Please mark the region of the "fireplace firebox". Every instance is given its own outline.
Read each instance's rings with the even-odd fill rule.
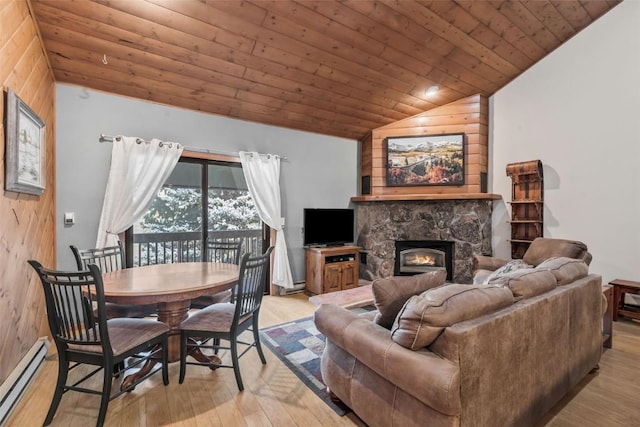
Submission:
[[[453,280],[453,274],[454,242],[441,240],[414,240],[410,241],[395,241],[395,254],[394,275],[398,276],[407,275],[413,275],[436,270],[446,270],[448,282]]]

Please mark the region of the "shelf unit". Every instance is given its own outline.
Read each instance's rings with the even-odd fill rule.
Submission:
[[[528,161],[508,164],[505,171],[512,181],[512,201],[508,203],[511,205],[511,218],[510,222],[511,228],[511,258],[516,259],[522,258],[530,244],[535,238],[543,236],[544,206],[544,188],[542,164],[540,160]]]

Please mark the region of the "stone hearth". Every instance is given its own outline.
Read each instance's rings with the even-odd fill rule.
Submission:
[[[394,275],[395,240],[448,240],[454,242],[454,272],[453,281],[459,283],[472,283],[472,263],[473,255],[491,254],[491,228],[492,200],[473,200],[404,201],[386,202],[357,202],[357,244],[364,250],[360,267],[360,278],[368,280]]]

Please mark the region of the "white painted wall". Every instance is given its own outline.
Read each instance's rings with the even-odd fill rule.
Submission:
[[[186,146],[230,152],[242,150],[278,154],[288,158],[281,163],[281,187],[285,230],[294,281],[304,281],[304,251],[302,247],[302,215],[304,207],[348,208],[350,197],[357,195],[358,157],[358,145],[357,141],[292,130],[226,118],[88,90],[80,87],[56,84],[56,112],[57,245],[58,267],[76,269],[69,245],[74,244],[80,247],[94,247],[111,157],[111,143],[98,143],[99,134],[139,136],[145,139],[158,138],[162,140],[179,142]],[[76,212],[76,225],[63,226],[63,212]]]
[[[510,214],[506,202],[511,200],[511,181],[506,175],[505,168],[508,163],[540,159],[544,168],[545,189],[544,236],[585,241],[594,257],[589,271],[602,275],[605,283],[615,278],[640,279],[640,114],[640,1],[625,1],[612,10],[490,98],[490,191],[503,195],[503,200],[494,204],[494,255],[509,258],[510,229],[507,223]]]

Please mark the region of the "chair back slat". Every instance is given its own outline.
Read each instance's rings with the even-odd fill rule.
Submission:
[[[235,313],[236,320],[257,311],[260,307],[264,291],[264,285],[270,259],[270,255],[274,247],[270,247],[263,255],[252,257],[250,253],[245,253],[240,264],[240,269],[239,278],[235,295],[236,308]]]
[[[90,264],[94,264],[98,266],[102,272],[109,272],[125,268],[125,262],[124,251],[121,242],[118,242],[118,245],[109,247],[89,249],[79,249],[73,245],[70,246],[76,260],[78,270],[87,270]]]
[[[36,261],[28,261],[38,274],[42,284],[44,292],[49,326],[56,344],[100,345],[110,347],[106,330],[105,305],[103,286],[100,269],[95,265],[89,265],[87,271],[65,272],[46,269]]]
[[[241,249],[243,244],[243,240],[235,241],[225,241],[207,240],[207,260],[210,262],[214,262],[229,263],[238,265],[240,261]]]

